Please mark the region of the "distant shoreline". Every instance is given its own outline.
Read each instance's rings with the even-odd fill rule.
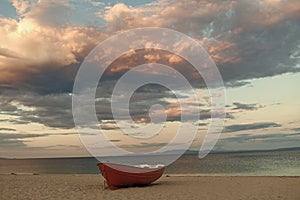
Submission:
[[[254,152],[252,153],[260,152],[285,151],[296,151],[300,150],[300,147],[291,147],[289,148],[285,148],[267,149],[252,150],[234,151],[212,151],[208,154],[226,154],[243,153],[249,153]],[[16,158],[12,158],[0,157],[0,160],[12,160],[16,159],[20,160],[27,159],[88,159],[95,158],[92,156],[86,156],[82,157],[78,156],[79,157],[74,157],[70,156],[72,157],[38,157]],[[197,155],[199,152],[200,151],[192,150],[188,150],[183,154],[186,155]],[[165,155],[176,155],[176,151],[164,154]]]

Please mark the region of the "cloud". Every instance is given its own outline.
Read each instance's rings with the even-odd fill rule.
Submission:
[[[12,5],[14,6],[18,14],[22,14],[26,12],[29,9],[32,2],[31,0],[11,0]]]
[[[16,129],[10,128],[0,128],[0,131],[16,131]]]
[[[247,81],[242,81],[238,80],[238,81],[225,82],[225,86],[228,87],[241,87],[247,85],[248,85],[251,83]]]
[[[126,30],[131,28],[138,27],[154,26],[171,28],[190,35],[200,42],[210,54],[217,64],[225,82],[229,86],[233,84],[236,85],[240,82],[244,84],[247,79],[272,76],[289,72],[299,72],[300,68],[296,66],[299,61],[299,56],[291,57],[291,55],[299,54],[299,46],[298,33],[300,29],[298,24],[300,7],[296,0],[275,3],[270,1],[221,1],[217,2],[205,1],[160,1],[141,7],[131,7],[121,3],[107,8],[106,13],[104,17],[107,21],[107,26],[109,30],[114,31]]]
[[[111,142],[120,142],[122,140],[108,140]]]
[[[101,130],[116,130],[120,128],[114,123],[108,123],[110,124],[106,123],[100,122]]]
[[[48,0],[46,1],[38,1],[32,4],[31,4],[29,12],[22,13],[22,16],[28,19],[34,20],[35,22],[44,26],[52,26],[57,27],[65,25],[69,22],[68,17],[69,19],[71,5],[68,4],[67,1],[63,0],[58,1],[52,0]]]
[[[250,111],[255,111],[266,107],[266,106],[261,104],[255,103],[246,104],[246,103],[235,102],[231,105],[226,105],[226,113],[228,118],[234,118],[234,114]]]
[[[70,5],[64,1],[40,1],[36,2],[26,1],[12,1],[22,17],[19,21],[11,19],[1,18],[1,27],[0,31],[3,39],[1,43],[5,44],[5,55],[15,56],[25,58],[26,62],[6,59],[2,59],[3,66],[1,68],[2,74],[0,81],[5,86],[12,84],[9,80],[13,79],[15,84],[19,82],[18,87],[23,83],[35,86],[38,85],[48,92],[53,92],[59,88],[55,85],[53,90],[47,89],[50,85],[40,85],[41,81],[50,73],[49,79],[61,80],[59,85],[64,85],[66,76],[57,75],[61,71],[71,72],[75,73],[84,56],[99,42],[116,31],[124,30],[135,27],[151,26],[168,27],[190,34],[203,45],[217,63],[227,85],[236,85],[245,79],[276,75],[283,73],[300,71],[295,66],[299,59],[291,59],[289,55],[297,52],[297,33],[299,29],[295,20],[299,17],[297,13],[298,7],[293,0],[286,3],[272,3],[265,1],[261,3],[255,2],[236,2],[232,1],[215,3],[208,1],[197,2],[193,1],[160,1],[140,7],[131,7],[121,3],[107,8],[104,17],[108,29],[100,31],[94,27],[90,27],[71,25],[60,19],[68,19],[64,15],[70,11]],[[182,64],[178,69],[187,64],[179,62],[178,57],[170,56],[168,62]],[[160,54],[145,54],[146,60],[157,60]],[[69,82],[66,90],[70,90],[73,76]],[[16,66],[12,72],[10,66]],[[191,78],[194,71],[189,71]],[[120,65],[126,69],[127,64]],[[289,13],[285,9],[289,8]],[[64,68],[74,68],[68,70]]]
[[[281,125],[273,122],[258,122],[260,123],[245,124],[241,124],[226,126],[223,132],[235,132],[239,131],[250,130],[263,129],[275,127],[281,127]]]
[[[42,148],[45,149],[54,150],[58,150],[73,149],[82,149],[82,146],[76,145],[54,145],[50,146],[46,146]]]
[[[16,19],[0,17],[0,71],[0,112],[18,116],[18,119],[9,119],[11,123],[27,123],[36,122],[51,127],[69,128],[74,127],[71,110],[71,97],[68,93],[72,92],[75,75],[81,63],[85,57],[98,43],[116,32],[132,28],[153,26],[171,28],[190,35],[206,49],[217,64],[227,87],[239,87],[249,83],[249,79],[276,75],[289,72],[299,72],[300,68],[295,66],[299,61],[299,12],[299,3],[295,0],[285,2],[265,0],[259,1],[158,1],[142,6],[135,7],[119,3],[105,9],[104,15],[100,15],[105,22],[105,27],[96,27],[72,24],[67,17],[72,10],[72,4],[64,1],[28,1],[14,0],[12,2],[19,15]],[[189,63],[180,57],[167,52],[150,49],[129,51],[113,62],[107,70],[103,79],[104,83],[97,90],[101,97],[96,103],[99,120],[111,120],[110,103],[108,99],[117,80],[132,67],[140,64],[157,62],[171,66],[186,77],[194,87],[201,88],[206,87],[201,77]],[[168,112],[170,121],[180,120],[180,113],[177,106],[171,103],[170,99],[174,98],[170,92],[152,85],[137,92],[132,99],[131,112],[135,119],[149,119],[148,110],[153,103],[162,104]],[[255,110],[265,107],[259,104],[250,104],[235,102],[232,109],[228,111],[227,117],[233,117],[234,112]],[[227,128],[232,131],[243,130],[248,128],[253,129],[266,126],[272,128],[272,124],[263,124],[234,125]],[[151,69],[142,73],[151,73],[161,75],[166,75],[162,69]],[[209,110],[203,109],[201,113],[201,119],[209,119],[211,115]],[[184,47],[176,44],[179,49]]]
[[[148,147],[153,148],[166,146],[168,143],[159,142],[157,143],[146,143],[134,144],[130,145],[126,144],[120,145],[121,148],[146,148]]]
[[[6,48],[0,48],[0,56],[6,57],[9,58],[21,58],[17,55],[18,54]]]
[[[34,138],[35,137],[44,137],[48,135],[49,134],[33,134],[17,133],[12,133],[4,134],[6,133],[1,133],[0,136],[2,140],[18,139]]]
[[[58,93],[71,91],[75,75],[83,59],[95,45],[106,37],[104,33],[100,31],[95,27],[74,25],[67,23],[64,16],[70,8],[64,1],[40,1],[36,2],[30,1],[13,1],[13,5],[21,12],[19,19],[5,18],[0,18],[0,32],[1,36],[0,41],[1,45],[0,52],[0,88],[6,87],[43,93]]]
[[[70,132],[54,133],[41,133],[37,134],[27,133],[14,132],[17,130],[13,129],[0,129],[2,130],[9,131],[9,133],[0,133],[0,146],[3,147],[10,147],[8,146],[17,147],[24,147],[28,145],[24,143],[32,141],[32,139],[36,138],[52,136],[63,135],[70,135],[77,134],[71,131]]]
[[[291,130],[296,131],[300,131],[300,127],[298,128],[294,128]]]
[[[6,97],[0,96],[6,102],[5,107],[0,107],[0,113],[2,109],[6,111],[8,107],[12,111],[6,114],[12,114],[20,117],[12,123],[31,123],[33,122],[42,124],[46,126],[53,127],[66,128],[66,129],[74,127],[71,107],[72,97],[68,94],[46,95],[40,95],[32,93],[21,94],[17,93],[10,93],[11,96],[6,95]]]
[[[233,105],[234,107],[231,109],[227,111],[230,114],[238,113],[248,111],[253,111],[266,107],[265,105],[259,104],[247,104],[236,102],[234,102]]]
[[[300,68],[296,66],[299,61],[299,42],[298,37],[299,27],[297,23],[299,19],[299,5],[296,0],[275,3],[270,1],[223,1],[219,2],[203,1],[159,1],[139,7],[134,7],[119,3],[106,8],[105,14],[101,16],[106,22],[106,28],[100,29],[96,27],[72,25],[68,20],[68,14],[73,9],[71,4],[64,1],[28,1],[14,0],[12,2],[19,14],[19,19],[0,18],[1,45],[0,54],[0,86],[24,89],[41,93],[70,92],[76,72],[83,59],[94,46],[107,37],[115,32],[137,27],[155,26],[171,28],[190,35],[206,49],[217,64],[222,75],[226,85],[235,87],[247,84],[248,79],[275,75],[290,72],[299,72]],[[194,77],[195,73],[182,59],[173,55],[164,56],[162,52],[153,52],[149,54],[141,54],[139,60],[135,64],[143,62],[158,61],[173,65],[180,73],[184,73],[193,82],[199,82],[199,77]],[[131,68],[130,62],[122,64],[122,59],[109,71],[116,75],[122,70],[127,70]],[[205,85],[201,84],[196,87],[202,87]]]
[[[295,141],[295,137],[299,137],[300,135],[299,133],[273,133],[269,134],[241,134],[231,137],[220,139],[222,144],[222,141],[240,143],[244,143],[249,142],[260,141],[268,143],[282,142],[287,141]]]
[[[49,127],[69,129],[74,127],[74,123],[72,113],[72,97],[70,93],[55,94],[47,94],[43,95],[34,93],[20,93],[17,91],[4,91],[0,97],[0,113],[17,116],[17,118],[6,120],[9,122],[15,124],[38,123]],[[129,104],[129,109],[132,119],[137,123],[141,123],[150,122],[150,116],[149,114],[151,106],[157,104],[162,105],[164,110],[157,110],[156,114],[152,116],[160,119],[162,112],[167,114],[167,121],[182,121],[182,113],[179,102],[177,100],[174,94],[164,87],[156,84],[151,84],[140,87],[131,97]],[[114,84],[107,84],[102,84],[97,90],[95,106],[98,119],[102,129],[107,130],[111,130],[118,129],[114,121],[111,110],[111,101],[110,103],[111,94]],[[200,119],[203,120],[210,119],[212,115],[211,114],[209,97],[203,96],[201,102],[193,102],[188,95],[182,94],[179,98],[186,103],[188,107],[183,108],[193,110],[200,109]],[[255,110],[264,107],[257,104],[244,104],[235,102],[234,107],[227,110],[226,115],[227,118],[234,118],[234,114],[236,113]],[[185,111],[185,115],[186,119],[195,119],[198,115],[198,113]],[[107,88],[101,88],[105,86],[111,86]]]
[[[25,140],[32,138],[40,137],[44,137],[47,135],[41,134],[32,134],[14,133],[0,133],[0,141],[1,147],[7,147],[11,146],[16,147],[20,147],[27,146],[24,143],[24,139],[27,139]]]

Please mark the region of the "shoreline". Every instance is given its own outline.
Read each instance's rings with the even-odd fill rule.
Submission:
[[[300,175],[265,175],[245,174],[242,173],[240,174],[235,173],[229,174],[216,174],[210,173],[212,174],[191,173],[164,173],[161,178],[166,177],[258,177],[256,178],[263,177],[280,177],[285,178],[283,177],[292,178],[300,178]],[[62,176],[66,175],[70,176],[75,175],[75,176],[80,175],[84,176],[85,175],[89,176],[92,175],[96,176],[101,174],[100,172],[96,173],[67,173],[69,174],[63,173],[36,173],[28,172],[30,173],[18,172],[9,172],[5,173],[0,173],[0,177],[3,176],[40,176],[38,175],[45,176],[52,176],[50,175],[57,176],[55,175],[59,176],[62,175]]]
[[[104,189],[103,184],[104,180],[100,174],[40,174],[36,175],[28,174],[9,175],[0,175],[1,195],[3,199],[105,199],[146,199],[216,199],[268,199],[281,199],[296,200],[300,199],[300,176],[200,176],[188,174],[165,174],[157,181],[150,186],[126,188],[112,191],[108,189]]]

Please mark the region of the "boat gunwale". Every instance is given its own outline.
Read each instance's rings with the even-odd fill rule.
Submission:
[[[127,165],[114,163],[98,163],[97,165],[99,168],[101,164],[102,165],[118,173],[119,174],[127,173],[128,174],[152,174],[154,172],[160,172],[165,169],[165,167],[149,168],[142,168],[134,166]],[[113,167],[110,165],[115,165],[121,167],[128,167],[126,168],[141,170],[138,172],[133,172],[125,170],[120,170]],[[120,173],[117,172],[122,172]]]

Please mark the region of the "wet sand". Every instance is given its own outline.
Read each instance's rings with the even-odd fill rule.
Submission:
[[[258,177],[236,176],[206,176],[184,175],[165,175],[152,185],[145,187],[126,188],[112,191],[103,187],[103,178],[99,175],[89,175],[85,174],[73,175],[44,175],[18,174],[16,175],[0,175],[0,195],[2,200],[13,199],[101,199],[106,200],[122,199],[131,200],[172,199],[188,199],[186,200],[199,199],[203,200],[210,199],[220,199],[224,200],[245,199],[257,199],[261,200],[268,199],[275,199],[300,200],[300,177]]]

